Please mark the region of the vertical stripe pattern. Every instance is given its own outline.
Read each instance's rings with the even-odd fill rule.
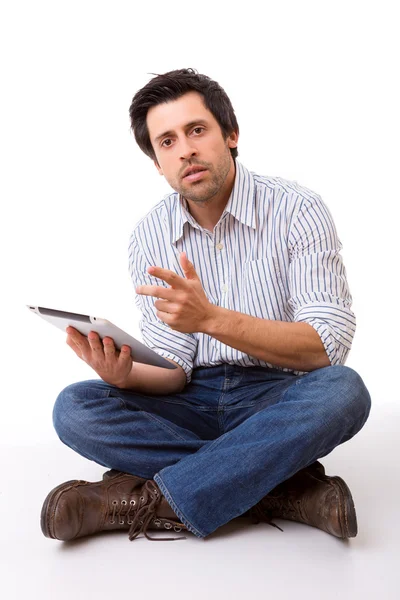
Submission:
[[[201,227],[190,214],[186,200],[175,192],[166,196],[135,226],[129,241],[129,271],[135,288],[139,285],[169,285],[147,273],[147,268],[152,265],[172,270],[184,277],[178,257],[183,250],[194,265],[210,303],[264,319],[309,323],[318,333],[332,365],[345,363],[356,330],[356,320],[351,308],[352,300],[340,251],[342,247],[331,214],[319,195],[293,181],[258,175],[249,171],[236,159],[236,176],[231,195],[219,221],[212,232]],[[305,372],[270,364],[230,347],[203,333],[184,334],[173,330],[156,316],[155,297],[136,295],[135,302],[141,313],[140,329],[144,343],[159,354],[180,363],[190,383],[193,368],[227,363],[245,366],[267,366],[299,374]]]

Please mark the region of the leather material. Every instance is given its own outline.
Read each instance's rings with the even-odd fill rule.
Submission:
[[[257,522],[264,521],[275,526],[271,521],[272,518],[280,518],[300,522],[320,529],[330,534],[343,539],[356,536],[358,531],[356,513],[353,499],[349,488],[342,478],[335,476],[327,476],[322,463],[316,462],[296,474],[276,487],[249,511],[249,515]]]
[[[106,530],[125,529],[129,530],[129,539],[133,539],[142,531],[148,539],[183,539],[181,538],[149,538],[146,533],[147,529],[172,529],[179,531],[186,528],[179,520],[153,480],[149,480],[116,471],[111,476],[105,477],[102,481],[93,483],[82,480],[72,480],[61,484],[53,489],[45,499],[41,513],[41,528],[44,535],[49,538],[67,541]]]

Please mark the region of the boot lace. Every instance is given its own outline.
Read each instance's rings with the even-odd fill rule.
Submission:
[[[269,494],[253,507],[250,510],[250,515],[254,524],[264,521],[284,531],[271,521],[273,515],[279,518],[304,522],[305,517],[302,513],[300,500],[295,500],[291,498],[290,494],[286,493],[273,496]]]
[[[272,521],[272,518],[268,511],[267,511],[260,506],[260,503],[258,503],[249,510],[249,515],[251,519],[253,524],[257,524],[261,522],[265,522],[270,525],[279,529],[283,532],[284,530]]]
[[[152,519],[156,525],[162,524],[156,513],[157,509],[162,499],[162,495],[157,486],[152,480],[147,480],[141,489],[140,505],[136,506],[135,500],[131,500],[128,511],[122,516],[122,506],[118,512],[118,518],[127,517],[127,523],[131,525],[128,533],[130,541],[136,538],[140,533],[144,533],[145,537],[152,541],[171,541],[185,539],[187,537],[157,538],[151,537],[146,533]],[[164,527],[169,528],[174,527],[175,531],[180,531],[181,527],[179,527],[180,523],[174,521],[165,523]],[[117,507],[118,503],[114,502],[113,512],[110,523],[114,523],[117,515]],[[121,502],[124,506],[127,504],[126,500]],[[130,518],[131,515],[135,517],[131,521]],[[123,518],[119,524],[124,523]]]

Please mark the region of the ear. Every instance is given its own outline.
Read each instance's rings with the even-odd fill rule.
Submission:
[[[229,136],[227,139],[229,148],[233,148],[237,147],[238,143],[239,134],[235,131],[233,131]]]
[[[161,176],[163,175],[163,172],[157,161],[158,160],[153,160],[154,164],[156,167],[158,171]]]

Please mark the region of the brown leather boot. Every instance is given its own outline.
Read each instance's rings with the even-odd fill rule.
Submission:
[[[68,481],[54,488],[45,499],[41,513],[41,528],[44,535],[50,538],[67,541],[102,531],[128,528],[131,541],[143,532],[147,539],[158,541],[185,539],[185,537],[171,538],[152,538],[147,535],[147,529],[173,529],[179,531],[187,529],[179,520],[153,480],[148,480],[128,474],[115,471],[109,476],[105,476],[102,481],[93,483],[80,480]]]
[[[325,470],[322,464],[317,461],[277,486],[250,510],[249,514],[255,523],[264,521],[284,531],[270,520],[274,518],[278,518],[296,521],[318,528],[330,534],[343,539],[357,536],[357,521],[354,503],[350,490],[342,478],[337,476],[331,477],[325,475]]]

